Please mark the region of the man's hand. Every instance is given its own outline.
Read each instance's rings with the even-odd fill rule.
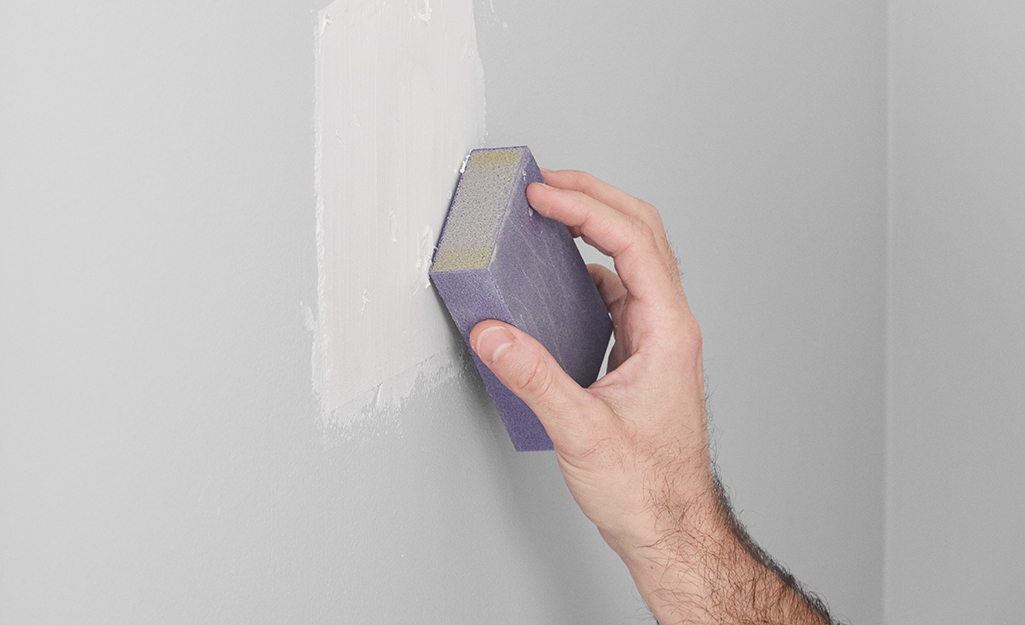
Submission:
[[[614,323],[614,341],[606,375],[585,389],[576,384],[537,341],[513,327],[495,320],[478,323],[471,335],[471,346],[501,381],[533,409],[551,437],[563,476],[576,502],[628,566],[646,603],[662,624],[711,622],[828,623],[824,610],[804,599],[792,578],[774,564],[750,541],[729,510],[711,466],[708,444],[700,330],[688,306],[679,274],[657,209],[581,171],[543,171],[548,185],[531,184],[526,195],[537,212],[566,224],[571,232],[613,259],[616,273],[596,264],[588,267]]]

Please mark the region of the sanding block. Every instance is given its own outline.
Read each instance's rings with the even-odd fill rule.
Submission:
[[[532,210],[525,193],[528,184],[545,181],[528,147],[477,149],[470,153],[456,189],[429,273],[458,329],[518,451],[550,450],[553,444],[535,414],[496,378],[469,346],[470,331],[482,320],[495,319],[509,323],[537,339],[575,381],[585,387],[596,381],[612,331],[612,322],[567,227]]]

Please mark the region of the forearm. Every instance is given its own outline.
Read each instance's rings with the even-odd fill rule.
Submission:
[[[832,622],[824,606],[816,599],[807,595],[792,576],[772,561],[748,536],[735,518],[716,480],[715,493],[703,502],[696,502],[686,508],[690,518],[679,519],[674,527],[664,527],[643,544],[619,552],[630,571],[641,595],[660,625],[723,623],[771,625],[825,625]]]

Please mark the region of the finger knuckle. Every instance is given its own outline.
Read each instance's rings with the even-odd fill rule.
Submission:
[[[637,211],[647,223],[652,225],[653,228],[657,227],[661,228],[663,224],[660,213],[655,206],[647,202],[638,199],[638,204]]]
[[[654,231],[648,223],[642,219],[638,218],[631,218],[631,225],[633,238],[638,241],[643,241],[645,244],[656,245],[656,240]]]
[[[566,177],[571,187],[582,192],[585,192],[591,188],[594,184],[595,179],[592,175],[582,171],[572,170],[565,170],[562,172]]]
[[[538,358],[533,365],[529,365],[518,372],[514,380],[517,389],[523,394],[533,398],[543,397],[547,394],[552,385],[552,377],[551,370],[547,361],[543,358]]]

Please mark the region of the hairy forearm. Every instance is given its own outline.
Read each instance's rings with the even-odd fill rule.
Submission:
[[[723,623],[771,625],[827,625],[832,622],[822,603],[804,592],[794,577],[780,567],[751,540],[732,512],[717,479],[713,478],[712,492],[705,499],[687,506],[685,516],[669,527],[662,527],[652,540],[620,552],[628,566],[642,596],[660,625]]]

